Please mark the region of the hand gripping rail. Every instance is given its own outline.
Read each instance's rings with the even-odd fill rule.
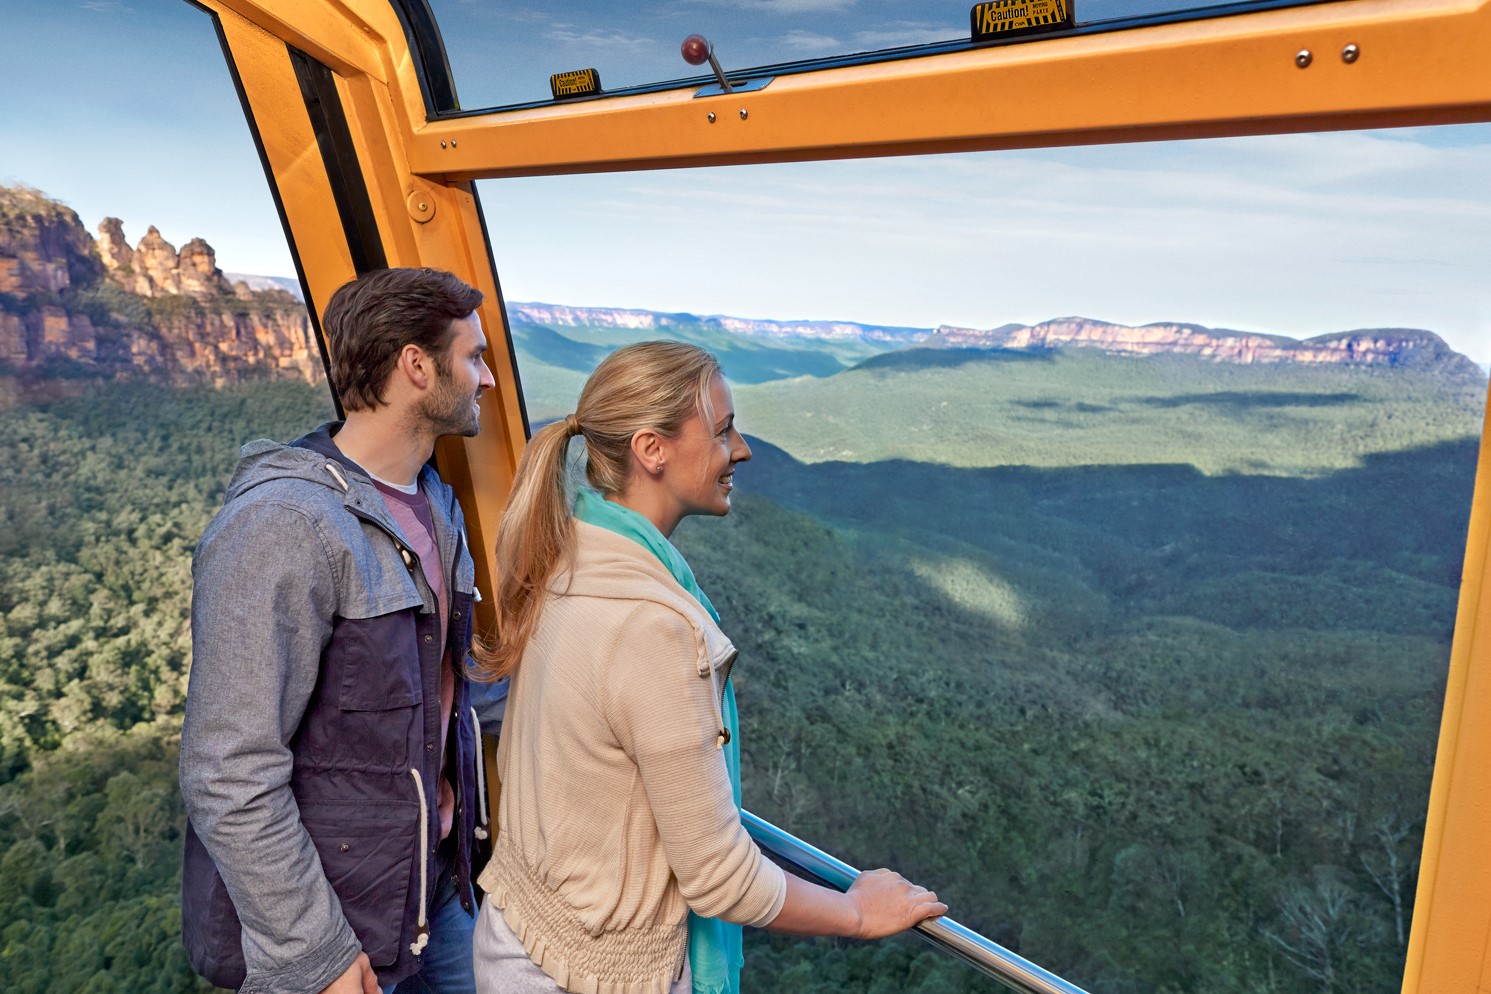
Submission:
[[[942,951],[955,957],[1022,994],[1087,994],[1082,989],[998,945],[987,938],[944,916],[919,923],[912,930]],[[742,811],[742,821],[749,834],[761,848],[826,885],[845,892],[858,876],[860,871],[748,812]]]

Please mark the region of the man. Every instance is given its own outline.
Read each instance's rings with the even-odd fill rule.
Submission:
[[[487,344],[475,309],[483,294],[446,272],[395,268],[365,274],[335,292],[324,314],[332,380],[348,416],[285,446],[264,439],[245,446],[224,502],[195,551],[192,611],[193,661],[181,747],[181,785],[189,816],[183,882],[183,938],[194,968],[213,984],[255,994],[377,994],[403,981],[402,990],[471,991],[472,851],[486,835],[479,736],[465,673],[471,636],[474,568],[454,494],[427,464],[439,435],[476,435],[479,397],[495,384],[482,356]]]

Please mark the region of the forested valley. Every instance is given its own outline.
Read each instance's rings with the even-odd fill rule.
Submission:
[[[0,550],[4,554],[0,575],[0,989],[21,993],[179,992],[210,989],[192,975],[180,947],[180,847],[184,818],[176,781],[176,758],[189,655],[190,552],[223,494],[241,442],[253,437],[294,437],[331,414],[329,395],[299,382],[177,391],[144,384],[107,385],[76,399],[0,412]]]
[[[738,645],[746,807],[858,866],[889,865],[940,891],[956,918],[1097,994],[1165,992],[1392,992],[1399,984],[1445,677],[1485,384],[1398,370],[1224,370],[1199,360],[982,357],[741,386],[737,404],[757,457],[739,470],[736,512],[724,520],[690,519],[676,536]],[[220,499],[241,441],[293,437],[330,415],[325,389],[282,381],[202,390],[107,384],[84,396],[0,412],[0,548],[0,988],[18,993],[199,990],[179,950],[179,806],[174,755],[189,664],[190,550]],[[748,992],[993,990],[996,986],[912,939],[877,945],[751,935],[745,981]],[[919,460],[893,448],[933,416],[940,455]],[[827,416],[859,421],[858,453],[822,425]]]

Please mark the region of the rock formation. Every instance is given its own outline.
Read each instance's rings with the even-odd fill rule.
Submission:
[[[152,226],[136,246],[130,247],[118,218],[104,219],[96,239],[90,237],[73,211],[27,187],[0,187],[0,380],[0,404],[67,393],[63,385],[99,379],[143,378],[172,385],[222,385],[263,377],[290,377],[315,382],[325,378],[319,351],[305,308],[284,290],[255,290],[242,283],[230,284],[217,267],[214,249],[200,237],[190,240],[179,252]]]
[[[926,347],[1029,350],[1061,348],[1092,348],[1111,353],[1135,355],[1186,354],[1217,361],[1247,364],[1278,362],[1310,364],[1332,363],[1377,366],[1437,365],[1447,374],[1481,376],[1473,361],[1451,349],[1438,335],[1422,329],[1371,329],[1331,333],[1301,341],[1286,337],[1208,328],[1196,325],[1160,323],[1134,327],[1078,317],[1064,317],[1029,326],[1012,324],[986,330],[942,326],[920,344]]]
[[[94,240],[72,210],[29,187],[0,187],[0,404],[55,395],[68,383],[136,377],[172,385],[222,385],[263,377],[292,377],[315,383],[325,378],[320,353],[305,308],[288,292],[229,281],[218,268],[212,246],[196,237],[177,251],[153,225],[132,248],[117,218],[105,218]],[[732,334],[821,341],[865,340],[900,346],[989,349],[1089,348],[1130,355],[1187,354],[1221,362],[1345,363],[1386,367],[1414,365],[1453,375],[1481,376],[1480,369],[1427,330],[1375,329],[1335,333],[1305,340],[1181,324],[1121,325],[1075,317],[982,330],[944,326],[935,330],[826,321],[773,321],[640,310],[515,303],[509,306],[512,322],[562,327],[582,325],[668,333],[669,328],[700,325]]]

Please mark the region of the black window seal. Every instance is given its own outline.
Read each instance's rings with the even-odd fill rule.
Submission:
[[[427,0],[388,0],[402,25],[424,101],[428,120],[461,112],[454,79],[437,21]]]
[[[335,76],[327,66],[293,46],[286,45],[324,164],[355,271],[358,275],[387,267],[387,261],[368,189],[352,138],[346,115],[336,88]]]

